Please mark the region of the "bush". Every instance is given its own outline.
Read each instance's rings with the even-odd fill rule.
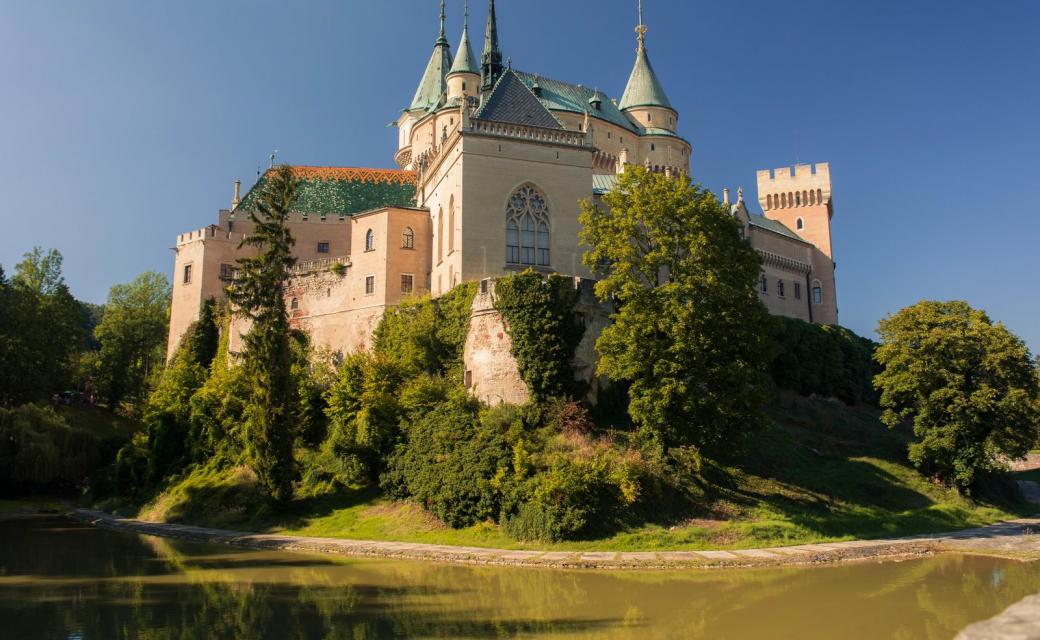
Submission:
[[[814,325],[800,320],[782,317],[772,317],[770,325],[776,354],[770,366],[770,374],[777,386],[808,396],[813,394],[838,398],[850,405],[862,403],[877,404],[878,395],[873,386],[873,377],[879,370],[872,358],[877,344],[842,327]]]
[[[416,420],[406,427],[406,440],[396,448],[380,483],[394,497],[412,497],[447,524],[456,528],[498,518],[501,502],[501,479],[509,471],[510,455],[502,423],[495,420],[481,421],[479,413],[479,404],[459,391],[428,412],[416,416]]]
[[[90,474],[97,469],[101,461],[98,439],[88,431],[71,427],[52,409],[29,404],[12,409],[0,409],[0,493],[10,494],[19,491],[69,490],[82,488]]]

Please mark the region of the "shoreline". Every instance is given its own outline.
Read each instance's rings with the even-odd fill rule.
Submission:
[[[252,549],[458,564],[567,569],[656,570],[679,569],[710,569],[826,565],[857,561],[894,561],[943,553],[958,553],[990,555],[1019,560],[1040,560],[1040,516],[997,523],[992,525],[954,532],[888,539],[866,540],[722,551],[650,551],[628,552],[600,551],[523,551],[417,543],[343,539],[255,533],[137,520],[88,509],[76,509],[65,513],[68,517],[97,527],[195,542],[214,543]]]

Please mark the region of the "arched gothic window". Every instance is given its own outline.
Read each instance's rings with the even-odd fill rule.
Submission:
[[[402,248],[407,249],[414,249],[414,243],[415,237],[413,229],[410,227],[406,227],[402,235]]]
[[[801,231],[804,227],[804,222],[803,218],[799,217],[796,221],[796,229]]]
[[[550,266],[550,212],[544,196],[534,185],[527,184],[520,187],[512,195],[507,203],[506,216],[506,243],[507,263],[514,264]]]
[[[375,250],[375,241],[374,230],[370,229],[366,231],[365,246],[365,251],[371,251]]]

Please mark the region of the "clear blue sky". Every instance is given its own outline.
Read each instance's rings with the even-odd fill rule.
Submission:
[[[834,179],[834,234],[842,324],[870,336],[879,318],[921,298],[964,299],[988,311],[1040,350],[1038,155],[1040,148],[1040,3],[1032,0],[971,1],[733,0],[647,0],[648,45],[653,63],[681,117],[680,130],[693,146],[693,175],[712,190],[744,185],[753,198],[755,169],[829,160]],[[109,286],[149,269],[170,272],[175,234],[207,225],[228,202],[234,178],[249,186],[271,150],[291,164],[391,167],[397,134],[386,126],[408,104],[437,35],[437,4],[434,0],[304,1],[187,0],[178,2],[11,0],[0,2],[0,223],[0,262],[9,273],[23,252],[38,244],[64,253],[67,279],[77,297],[101,303]],[[635,0],[498,0],[501,46],[517,68],[589,86],[619,97],[634,59]],[[454,49],[461,29],[462,1],[450,0],[448,30]],[[470,36],[481,41],[487,3],[473,0]]]

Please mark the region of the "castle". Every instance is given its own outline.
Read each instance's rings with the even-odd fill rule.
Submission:
[[[494,278],[525,269],[589,279],[578,238],[580,201],[601,199],[628,163],[669,175],[689,173],[692,147],[678,132],[679,116],[650,62],[640,4],[636,59],[619,102],[594,89],[511,68],[500,49],[494,0],[490,0],[482,53],[478,60],[468,35],[468,12],[454,57],[445,33],[444,1],[441,5],[440,31],[413,98],[398,120],[397,170],[296,166],[300,192],[290,224],[298,263],[284,293],[293,326],[306,330],[314,343],[342,353],[369,348],[373,331],[386,309],[415,294],[442,295],[460,282],[482,280],[466,350],[467,386],[487,401],[523,401],[525,392],[509,355],[508,338],[488,299]],[[829,165],[820,163],[757,172],[759,214],[749,210],[741,189],[733,202],[727,189],[723,194],[746,238],[764,259],[758,293],[771,313],[823,324],[838,323],[830,221],[833,214]],[[219,211],[218,223],[178,236],[168,350],[172,354],[207,298],[222,299],[238,259],[251,251],[238,245],[253,230],[248,216],[267,179],[266,174],[242,197],[237,181],[230,209]],[[583,343],[585,361],[594,361],[591,340]],[[232,351],[241,343],[241,327],[230,335]]]

